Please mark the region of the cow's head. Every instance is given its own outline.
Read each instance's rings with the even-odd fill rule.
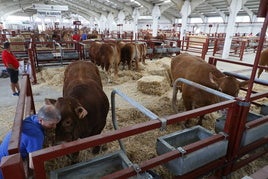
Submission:
[[[52,104],[54,105],[60,110],[62,119],[61,120],[57,125],[56,132],[56,140],[65,141],[70,141],[75,140],[79,137],[77,133],[77,129],[79,121],[79,120],[83,120],[83,119],[87,114],[87,110],[74,98],[70,97],[66,97],[62,98],[62,97],[56,100],[54,99],[45,99],[46,104]]]
[[[214,75],[211,73],[210,72],[209,77],[210,81],[215,84],[217,89],[222,92],[232,96],[237,97],[240,89],[242,87],[248,85],[248,82],[250,81],[245,81],[241,82],[239,81],[234,77],[230,76],[226,76],[219,78],[218,78]]]

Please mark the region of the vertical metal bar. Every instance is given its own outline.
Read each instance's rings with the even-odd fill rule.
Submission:
[[[259,60],[263,46],[264,41],[265,39],[266,33],[268,22],[268,10],[266,13],[266,16],[261,30],[259,44],[257,48],[257,52],[256,53],[254,64],[251,75],[249,84],[248,85],[248,89],[245,99],[246,101],[250,101],[250,97],[253,86],[253,81],[255,78],[257,70],[257,65],[258,67]],[[267,6],[267,1],[265,5]]]

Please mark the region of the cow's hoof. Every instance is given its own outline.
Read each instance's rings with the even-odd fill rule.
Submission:
[[[100,152],[101,147],[99,146],[97,146],[93,148],[92,152],[95,156],[95,154],[99,154]]]
[[[105,144],[101,146],[101,151],[105,151],[108,150],[108,146]]]
[[[186,121],[184,124],[185,129],[186,128],[190,128],[191,126],[189,121]]]

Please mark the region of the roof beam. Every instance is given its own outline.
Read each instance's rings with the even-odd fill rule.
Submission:
[[[76,13],[85,18],[85,19],[89,19],[91,16],[92,18],[92,16],[88,14],[88,11],[86,12],[80,9],[79,12],[78,12],[76,8],[72,7],[69,8],[72,13]]]
[[[99,8],[95,6],[97,6],[102,7],[106,9],[107,9],[108,13],[110,12],[114,14],[115,15],[117,15],[119,11],[111,7],[99,2],[95,0],[92,0],[90,1],[92,5],[96,5],[93,7]],[[82,1],[83,3],[86,1]],[[81,6],[81,4],[78,5]]]
[[[5,7],[5,10],[2,10],[1,15],[1,16],[5,18],[6,17],[22,10],[21,8],[17,8],[9,6],[10,7]],[[32,7],[32,4],[28,5],[24,5],[23,9],[24,8],[26,9]]]
[[[204,2],[206,1],[204,0],[192,0],[191,3],[192,12],[193,12],[195,8]]]
[[[119,1],[115,0],[109,0],[112,2],[116,4],[118,4],[124,8],[122,10],[129,13],[131,16],[133,12],[133,8],[130,7]]]
[[[242,4],[242,9],[249,15],[250,21],[251,23],[253,21],[254,13],[248,8],[243,5]]]
[[[146,2],[143,0],[134,0],[138,2],[146,8],[151,12],[153,8],[153,5],[150,3]]]
[[[203,22],[207,21],[206,20],[206,16],[205,16],[198,11],[195,11],[195,13],[199,15]]]
[[[174,20],[175,18],[175,17],[170,15],[166,13],[162,14],[162,16],[163,16],[168,20],[169,20],[171,24]]]
[[[226,15],[221,11],[215,7],[211,5],[207,2],[206,1],[203,3],[206,3],[204,4],[210,8],[212,9],[210,10],[216,11],[222,18],[225,23],[226,19]]]
[[[58,0],[54,2],[60,2],[62,4],[69,5],[73,7],[73,9],[81,9],[79,10],[84,11],[88,13],[89,14],[90,14],[95,17],[99,18],[101,14],[97,12],[95,12],[92,10],[89,9],[91,8],[81,6],[80,4],[72,3],[69,2],[64,0]]]
[[[168,9],[174,5],[173,3],[169,3],[169,4],[162,5],[160,6],[160,10],[161,14]]]
[[[181,9],[184,3],[184,0],[171,0],[171,2],[175,4],[179,11],[181,11]]]

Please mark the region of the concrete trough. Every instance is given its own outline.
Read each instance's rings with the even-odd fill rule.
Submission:
[[[167,53],[167,48],[162,48],[164,47],[160,48],[156,47],[154,49],[154,53]]]
[[[62,58],[65,59],[78,59],[79,57],[79,55],[77,51],[67,51],[62,53]]]
[[[241,139],[241,144],[239,145],[244,146],[245,146],[260,139],[265,137],[268,136],[268,122],[265,123],[261,125],[259,125],[255,127],[249,128],[246,124],[246,129],[243,134],[242,141]]]
[[[243,133],[243,135],[241,141],[240,146],[245,146],[262,138],[268,135],[268,124],[267,122],[265,123],[251,128],[246,125],[246,129]],[[220,132],[223,131],[226,119],[226,118],[224,115],[216,120],[215,129],[216,132]],[[258,120],[258,119],[263,117],[263,115],[252,112],[249,112],[247,118],[247,122],[250,122],[254,120]]]
[[[168,162],[164,166],[173,174],[177,176],[179,175],[183,175],[196,169],[215,160],[220,158],[226,155],[228,143],[228,140],[224,140],[209,145],[199,149],[191,153],[186,152],[183,156]],[[178,150],[183,153],[184,149],[182,148],[185,146],[199,141],[210,137],[213,135],[210,131],[200,126],[194,126],[194,127],[175,132],[158,138],[156,146],[157,154],[160,155],[174,150]]]
[[[224,129],[226,118],[226,116],[223,116],[221,117],[217,119],[216,118],[215,128],[215,132],[218,133],[223,131]],[[249,112],[247,118],[247,122],[249,122],[257,119],[262,117],[262,115],[252,112]]]
[[[180,52],[180,48],[178,47],[172,47],[174,48],[169,48],[167,49],[168,53],[179,53]]]
[[[132,166],[132,163],[128,158],[123,151],[116,151],[116,152],[103,156],[95,158],[89,161],[85,162],[78,163],[74,165],[69,166],[59,169],[52,171],[51,170],[50,177],[52,179],[69,179],[73,178],[77,179],[86,178],[95,179],[100,178],[104,176],[131,166]]]
[[[151,48],[147,48],[147,53],[145,54],[152,54],[153,53],[153,49]]]
[[[52,53],[50,52],[45,52],[47,53],[43,52],[45,53],[37,53],[37,59],[40,60],[49,60],[54,59],[54,57]]]
[[[50,172],[50,179],[98,179],[106,175],[108,175],[120,170],[130,167],[133,167],[134,165],[128,158],[125,153],[121,150],[99,157],[97,157],[91,160],[84,162],[79,163],[59,169]],[[135,176],[131,177],[131,179],[150,179],[157,178],[159,174],[157,174],[152,171],[147,171],[149,172],[140,173]]]
[[[260,114],[264,115],[268,115],[268,104],[263,104],[261,107]]]

